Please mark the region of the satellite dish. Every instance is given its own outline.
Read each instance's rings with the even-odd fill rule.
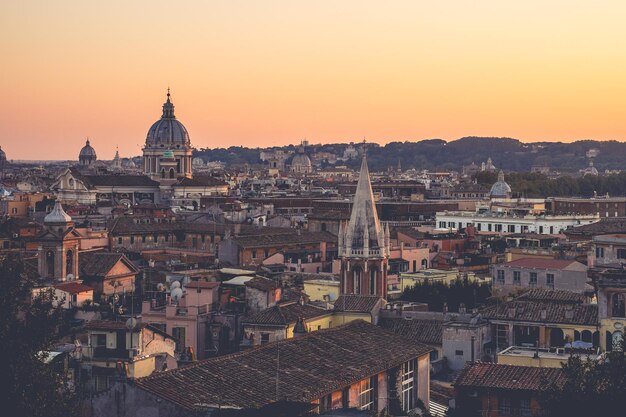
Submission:
[[[126,322],[126,326],[129,330],[133,330],[136,326],[137,324],[137,320],[134,318],[129,318]]]
[[[165,290],[165,285],[163,283],[159,283],[157,286],[157,290],[161,292]]]
[[[171,299],[175,302],[177,302],[182,298],[183,294],[183,290],[180,288],[175,288],[175,289],[171,291]]]
[[[74,280],[75,276],[74,275],[70,273],[69,275],[68,273],[66,277],[67,281],[71,281]]]
[[[181,287],[181,283],[179,281],[175,281],[170,284],[170,290],[173,290]]]
[[[114,294],[113,299],[114,303],[117,303],[118,302],[120,297],[119,296],[118,294]]]

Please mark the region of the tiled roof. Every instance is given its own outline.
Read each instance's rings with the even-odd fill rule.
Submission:
[[[76,282],[65,282],[67,283],[62,283],[54,285],[54,288],[71,294],[77,294],[83,292],[93,291],[93,288],[84,284]]]
[[[539,288],[534,288],[524,293],[515,299],[519,300],[534,301],[552,302],[575,303],[585,303],[586,297],[582,294],[564,290],[554,290]]]
[[[378,306],[382,307],[381,298],[380,296],[372,295],[340,295],[334,303],[334,307],[335,311],[356,312],[370,313]]]
[[[598,322],[598,306],[590,304],[570,303],[561,302],[557,303],[550,301],[529,301],[519,298],[514,300],[496,305],[490,306],[481,311],[482,316],[486,319],[492,320],[511,321],[522,321],[540,323],[557,323],[587,325],[596,325]],[[542,311],[545,311],[545,317],[542,317]]]
[[[612,218],[603,218],[597,222],[568,229],[564,233],[568,235],[585,236],[589,237],[597,235],[620,233],[626,233],[626,217],[614,217]]]
[[[185,288],[196,288],[207,289],[211,289],[215,288],[219,286],[219,283],[215,282],[197,281],[192,281],[184,285]]]
[[[186,367],[157,373],[135,380],[135,386],[188,410],[221,405],[225,407],[258,407],[275,402],[277,397],[290,401],[302,401],[309,402],[370,376],[399,365],[409,360],[428,353],[431,349],[426,346],[408,342],[404,338],[388,332],[377,326],[358,320],[340,327],[312,332],[302,336],[272,343],[231,355],[208,359]]]
[[[158,223],[156,222],[144,223],[138,220],[138,217],[125,216],[121,216],[111,221],[109,225],[110,235],[115,236],[135,234],[172,233],[180,232],[201,233],[212,234],[210,233],[223,234],[226,226],[218,224],[206,222],[187,222],[183,221],[165,222]]]
[[[499,266],[518,268],[541,269],[548,269],[561,270],[566,268],[573,264],[578,263],[576,260],[550,259],[534,258],[523,258],[504,263]]]
[[[448,405],[450,400],[454,398],[454,388],[446,386],[431,380],[430,387],[430,400],[444,405]]]
[[[246,282],[244,286],[264,291],[271,291],[278,288],[276,281],[267,278],[261,277],[256,277]]]
[[[128,330],[125,320],[121,321],[101,320],[95,320],[88,322],[85,326],[85,330],[107,331]],[[148,327],[148,323],[137,323],[137,324],[134,330],[137,330]]]
[[[185,177],[179,180],[176,185],[181,186],[223,186],[228,184],[221,180],[214,177],[203,175],[205,176],[195,176],[192,178],[187,178]]]
[[[332,313],[332,310],[327,310],[308,304],[303,305],[298,302],[288,302],[290,303],[279,304],[261,311],[248,317],[243,319],[241,323],[248,324],[277,325],[285,326],[295,322],[301,317],[306,320]]]
[[[159,183],[146,176],[140,175],[125,175],[121,174],[111,175],[85,175],[73,167],[69,169],[73,177],[82,182],[88,189],[92,189],[96,186],[141,186],[158,187]]]
[[[79,254],[79,267],[82,275],[85,275],[91,277],[100,277],[104,276],[121,260],[125,259],[124,255],[120,253],[100,252],[85,252]],[[129,260],[126,264],[129,268],[135,272],[138,272]]]
[[[323,242],[337,242],[337,237],[331,233],[326,231],[320,232],[302,232],[298,234],[295,229],[291,229],[293,233],[267,234],[263,234],[251,236],[241,236],[233,238],[233,242],[243,248],[266,247],[272,247],[278,245],[307,244],[315,244]]]
[[[428,344],[442,344],[443,322],[439,320],[425,320],[413,319],[409,320],[402,318],[381,318],[378,324],[385,329],[415,341]]]
[[[456,387],[501,389],[508,390],[541,391],[544,387],[544,380],[551,385],[564,383],[565,377],[561,369],[557,368],[529,367],[489,363],[473,362],[475,363],[467,363],[456,379],[454,386]]]

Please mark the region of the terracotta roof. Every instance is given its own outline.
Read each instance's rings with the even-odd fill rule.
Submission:
[[[473,363],[467,363],[458,376],[454,384],[456,388],[464,387],[471,388],[484,388],[510,390],[539,391],[544,389],[544,380],[552,385],[557,384],[563,384],[565,380],[565,376],[560,368],[548,368],[519,366],[489,363],[475,362]]]
[[[585,236],[590,237],[596,235],[619,233],[626,233],[626,217],[615,217],[611,218],[603,218],[597,222],[568,229],[563,234],[570,235]]]
[[[265,247],[272,247],[278,245],[307,244],[314,244],[324,242],[337,242],[337,237],[331,233],[326,231],[320,232],[301,232],[299,235],[294,228],[291,233],[269,234],[263,234],[251,236],[240,236],[232,239],[234,243],[244,248]]]
[[[184,285],[185,288],[196,288],[207,289],[211,289],[215,288],[219,286],[219,283],[215,282],[197,281],[192,281]]]
[[[225,230],[225,226],[211,222],[188,222],[184,221],[164,222],[160,223],[154,222],[144,223],[138,220],[141,218],[134,216],[121,216],[111,221],[109,225],[109,232],[111,236],[115,236],[135,234],[175,233],[178,232],[201,233],[210,234],[214,233],[219,234],[224,234]]]
[[[242,323],[247,324],[276,325],[285,326],[295,322],[301,317],[306,320],[324,315],[331,314],[333,310],[327,310],[308,304],[303,305],[298,302],[291,302],[289,303],[279,304],[261,311],[248,317],[243,319]]]
[[[135,386],[188,410],[220,405],[234,407],[259,407],[276,401],[277,378],[279,382],[278,396],[287,401],[302,401],[309,402],[370,376],[399,365],[411,359],[427,354],[431,349],[427,346],[408,342],[403,338],[358,319],[344,326],[312,332],[302,336],[268,344],[231,355],[207,359],[186,367],[157,373],[135,380]]]
[[[84,284],[76,282],[65,282],[67,283],[62,283],[54,285],[54,288],[71,294],[77,294],[83,292],[93,291],[93,288]]]
[[[481,313],[485,319],[505,321],[521,321],[541,323],[562,323],[594,326],[598,323],[598,306],[594,304],[567,303],[563,302],[556,303],[549,300],[543,301],[532,301],[518,298],[514,300],[485,308]],[[545,311],[545,317],[542,317],[542,311]]]
[[[135,272],[138,272],[131,262],[126,259],[125,255],[120,253],[100,252],[85,252],[79,254],[79,267],[82,275],[90,277],[104,277],[120,260],[125,260],[128,267]]]
[[[278,284],[274,280],[266,278],[260,277],[255,277],[245,283],[245,286],[267,292],[274,290],[278,288]]]
[[[585,303],[586,297],[582,294],[564,290],[553,290],[541,288],[534,288],[524,293],[516,298],[518,300],[536,301],[574,303]]]
[[[378,324],[385,329],[405,337],[414,341],[429,344],[442,344],[443,321],[439,320],[423,320],[413,319],[409,320],[402,318],[381,318]]]
[[[126,326],[126,320],[121,321],[99,320],[94,320],[89,322],[85,325],[85,329],[88,330],[116,331],[117,330],[129,330]],[[138,330],[150,326],[146,323],[138,322],[134,330]]]
[[[382,307],[385,302],[381,303],[382,298],[380,296],[372,295],[340,295],[334,303],[334,307],[335,311],[356,312],[370,313],[378,306]]]
[[[566,268],[575,263],[578,264],[579,262],[575,260],[552,259],[532,258],[522,258],[516,260],[504,263],[498,266],[510,267],[514,267],[534,269],[548,269],[561,270]]]
[[[203,175],[205,176],[195,176],[192,178],[187,178],[185,177],[179,180],[176,185],[179,186],[221,186],[228,185],[227,183],[217,178],[209,176]]]

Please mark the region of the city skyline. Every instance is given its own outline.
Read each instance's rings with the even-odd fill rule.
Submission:
[[[621,75],[626,71],[626,30],[620,22],[626,5],[609,1],[599,6],[581,2],[506,4],[489,0],[478,4],[397,2],[390,6],[368,1],[322,2],[190,2],[182,4],[137,1],[130,3],[85,4],[20,2],[4,4],[0,32],[5,40],[0,47],[5,62],[0,71],[0,145],[10,159],[75,159],[88,136],[102,159],[112,159],[117,145],[123,157],[139,155],[150,125],[159,118],[167,87],[171,86],[177,117],[187,126],[194,148],[239,146],[258,147],[296,143],[305,138],[314,144],[366,140],[379,143],[434,138],[452,140],[465,136],[507,136],[525,141],[626,140],[626,122],[620,118],[626,95]]]

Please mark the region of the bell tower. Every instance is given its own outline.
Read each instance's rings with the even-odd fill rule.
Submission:
[[[79,272],[78,269],[79,264],[78,262],[80,242],[80,236],[74,229],[74,224],[70,216],[64,211],[62,206],[59,201],[56,201],[54,208],[44,219],[44,230],[38,239],[38,269],[40,277],[58,281],[64,281],[68,279],[78,279]]]
[[[378,217],[369,174],[365,153],[363,157],[356,191],[354,196],[350,220],[347,226],[343,226],[340,231],[338,244],[341,261],[341,294],[368,295],[377,295],[386,299],[387,293],[387,284],[388,262],[390,244],[388,225],[383,229]]]

